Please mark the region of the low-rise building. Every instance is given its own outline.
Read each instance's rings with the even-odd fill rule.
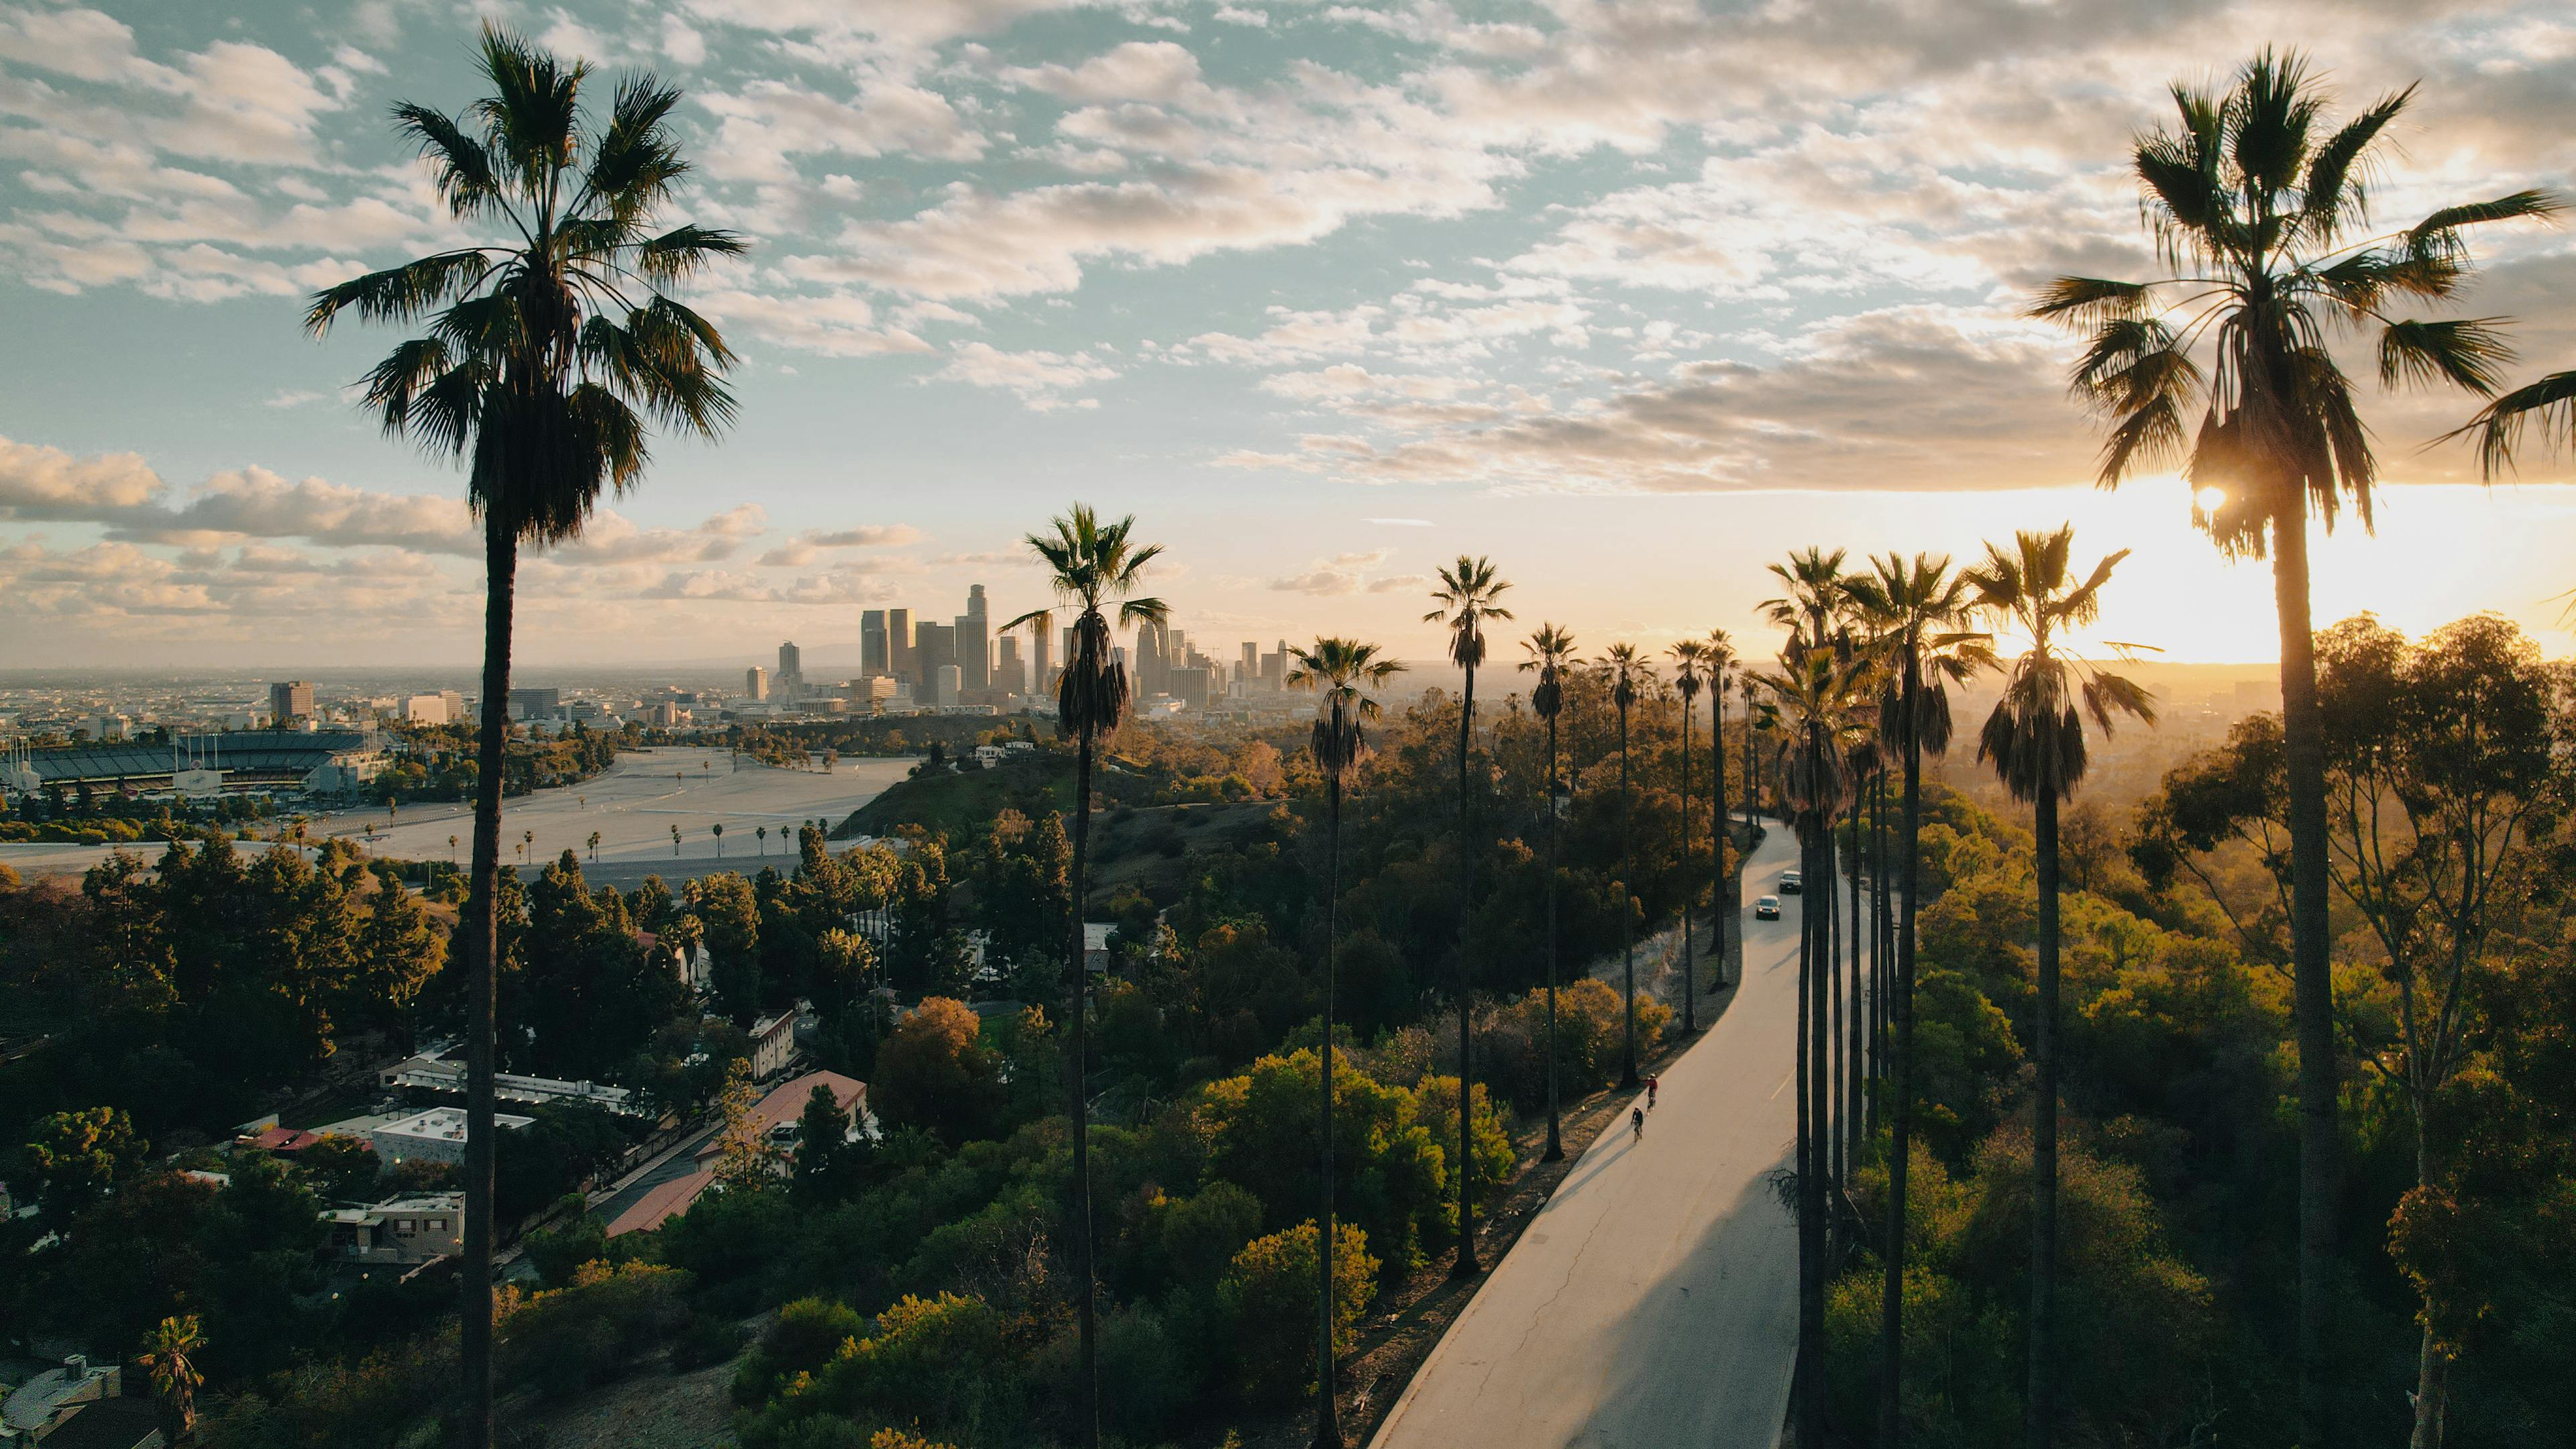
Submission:
[[[45,1445],[49,1449],[159,1449],[167,1442],[160,1430],[157,1411],[149,1398],[125,1398],[122,1369],[114,1364],[93,1367],[84,1357],[74,1356],[28,1381],[0,1403],[0,1446]]]
[[[570,1101],[586,1103],[620,1115],[644,1116],[647,1110],[629,1089],[595,1082],[540,1078],[516,1073],[495,1073],[496,1099],[531,1107]],[[466,1085],[466,1063],[445,1058],[438,1049],[397,1062],[379,1071],[379,1084],[387,1090],[413,1090],[462,1095]]]
[[[785,1070],[796,1054],[795,1035],[796,1011],[790,1010],[779,1014],[759,1017],[751,1028],[751,1063],[755,1080],[765,1080]]]
[[[379,1158],[388,1164],[414,1160],[462,1165],[467,1147],[467,1112],[461,1107],[440,1107],[375,1128],[369,1135]],[[535,1120],[529,1117],[495,1113],[496,1128],[505,1131],[525,1129]]]
[[[389,1200],[366,1207],[329,1210],[319,1215],[330,1231],[330,1251],[345,1261],[411,1266],[462,1253],[463,1194],[437,1193]]]

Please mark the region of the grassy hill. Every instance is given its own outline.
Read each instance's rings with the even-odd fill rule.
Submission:
[[[941,771],[902,780],[853,813],[833,833],[837,838],[890,834],[899,826],[914,825],[959,843],[982,833],[1003,808],[1015,808],[1034,818],[1052,809],[1069,815],[1073,804],[1072,761],[1050,752],[1038,752],[1028,757],[1008,760],[996,767],[962,772]]]

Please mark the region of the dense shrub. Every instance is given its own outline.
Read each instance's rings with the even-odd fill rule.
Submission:
[[[548,1397],[564,1397],[631,1372],[645,1355],[669,1342],[689,1322],[686,1273],[653,1264],[631,1263],[615,1267],[595,1263],[577,1271],[572,1287],[539,1293],[508,1310],[500,1325],[500,1345],[496,1373],[505,1384],[533,1386]]]
[[[1230,1323],[1232,1345],[1240,1363],[1244,1393],[1255,1403],[1278,1403],[1311,1389],[1314,1382],[1319,1230],[1312,1220],[1256,1240],[1239,1251],[1217,1294]],[[1338,1224],[1334,1236],[1334,1339],[1337,1356],[1355,1347],[1357,1327],[1374,1297],[1380,1263],[1368,1254],[1366,1233],[1352,1224]]]

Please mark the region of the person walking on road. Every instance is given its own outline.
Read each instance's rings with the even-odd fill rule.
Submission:
[[[1641,1141],[1643,1128],[1645,1123],[1645,1113],[1643,1109],[1632,1107],[1631,1117],[1632,1135],[1632,1140]]]
[[[1647,1077],[1647,1109],[1652,1110],[1656,1104],[1659,1091],[1659,1074]]]

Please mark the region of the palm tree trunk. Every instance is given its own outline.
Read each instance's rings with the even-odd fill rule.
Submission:
[[[1839,850],[1827,823],[1820,848],[1821,870],[1806,877],[1808,893],[1821,893],[1824,908],[1826,990],[1829,1009],[1827,1057],[1819,1066],[1828,1073],[1827,1090],[1828,1113],[1825,1130],[1832,1182],[1843,1182],[1847,1168],[1843,1146],[1849,1106],[1845,1100],[1845,987],[1842,957],[1846,933],[1842,928],[1837,876]]]
[[[2026,1441],[2030,1449],[2047,1449],[2053,1441],[2055,1414],[2055,1276],[2057,1259],[2059,910],[2058,801],[2054,788],[2042,788],[2034,804],[2034,839],[2038,902],[2038,935],[2035,1025],[2036,1086],[2033,1105],[2032,1224]]]
[[[1684,889],[1681,915],[1684,929],[1684,948],[1682,967],[1685,989],[1684,1035],[1696,1034],[1696,962],[1693,916],[1696,905],[1696,892],[1692,868],[1692,831],[1690,809],[1690,746],[1691,702],[1685,698],[1681,731],[1681,795],[1680,828]]]
[[[1085,728],[1078,733],[1075,819],[1072,843],[1069,948],[1071,967],[1070,1041],[1068,1069],[1072,1172],[1071,1233],[1075,1274],[1081,1379],[1078,1419],[1078,1441],[1088,1449],[1097,1449],[1099,1434],[1095,1307],[1093,1290],[1091,1208],[1088,1179],[1087,1103],[1084,1083],[1087,1057],[1087,956],[1084,921],[1091,776],[1094,746],[1091,730]]]
[[[1547,926],[1547,1061],[1548,1129],[1543,1161],[1562,1161],[1564,1154],[1560,1136],[1559,1048],[1557,1017],[1558,954],[1559,950],[1557,904],[1559,856],[1559,823],[1557,810],[1558,722],[1552,714],[1548,720],[1547,821],[1548,868],[1546,892]]]
[[[1740,906],[1728,888],[1731,878],[1727,869],[1729,838],[1726,791],[1725,754],[1722,725],[1724,693],[1722,687],[1713,687],[1711,737],[1713,766],[1712,787],[1712,954],[1716,964],[1711,990],[1721,990],[1726,986],[1727,962],[1727,925],[1730,917]]]
[[[2334,1212],[2339,1190],[2336,1063],[2334,1059],[2328,913],[2328,830],[2321,715],[2317,697],[2303,500],[2293,488],[2291,503],[2276,514],[2271,532],[2280,636],[2284,766],[2291,842],[2291,928],[2300,1110],[2299,1287],[2296,1344],[2301,1443],[2324,1447],[2332,1442],[2326,1367],[2328,1284],[2333,1265]]]
[[[494,1149],[497,955],[499,946],[497,890],[515,601],[516,537],[502,509],[486,509],[484,523],[487,571],[487,612],[471,865],[465,936],[467,959],[467,1133],[464,1168],[465,1209],[461,1308],[462,1442],[466,1449],[489,1449],[493,1432],[493,1258],[496,1238]]]
[[[1861,893],[1862,815],[1857,799],[1852,815],[1852,849],[1850,866],[1848,927],[1852,1007],[1850,1028],[1845,1145],[1847,1163],[1859,1156],[1867,1111],[1866,1082],[1870,1029],[1877,1009],[1877,994],[1862,969],[1863,921]]]
[[[1458,760],[1461,875],[1458,962],[1459,1090],[1458,1250],[1452,1276],[1467,1277],[1481,1271],[1475,1252],[1472,1210],[1473,1163],[1471,1117],[1472,1077],[1470,984],[1471,966],[1469,943],[1472,912],[1473,868],[1476,846],[1472,831],[1469,766],[1474,708],[1474,667],[1466,666],[1462,704]]]
[[[1888,1207],[1885,1234],[1877,1449],[1897,1449],[1902,1440],[1903,1282],[1907,1240],[1907,1194],[1913,1097],[1911,1089],[1915,947],[1915,907],[1919,875],[1920,781],[1921,750],[1915,738],[1918,674],[1909,660],[1903,684],[1904,774],[1900,806],[1899,919],[1895,937],[1895,982],[1890,1006],[1893,1028]]]
[[[1829,930],[1814,910],[1815,893],[1801,894],[1802,942],[1798,1061],[1801,1107],[1799,1126],[1801,1153],[1798,1202],[1799,1264],[1799,1345],[1797,1374],[1798,1436],[1800,1449],[1821,1449],[1825,1439],[1825,1376],[1823,1320],[1826,1267],[1824,1084],[1820,1071],[1825,1053],[1823,996],[1829,959]],[[1815,879],[1819,855],[1811,822],[1801,822],[1801,873]]]
[[[1321,1067],[1321,1175],[1322,1209],[1318,1248],[1319,1280],[1319,1349],[1315,1449],[1344,1449],[1335,1400],[1335,1356],[1333,1343],[1335,1202],[1334,1123],[1334,1046],[1332,1030],[1336,994],[1339,843],[1341,812],[1341,783],[1337,774],[1327,780],[1330,827],[1328,850],[1327,923],[1324,1034]]]
[[[1620,821],[1621,868],[1619,885],[1623,964],[1623,988],[1624,1010],[1622,1072],[1619,1084],[1621,1090],[1634,1090],[1638,1085],[1635,1021],[1633,942],[1634,902],[1630,884],[1631,864],[1630,838],[1631,804],[1628,711],[1624,705],[1619,708],[1621,798]]]

